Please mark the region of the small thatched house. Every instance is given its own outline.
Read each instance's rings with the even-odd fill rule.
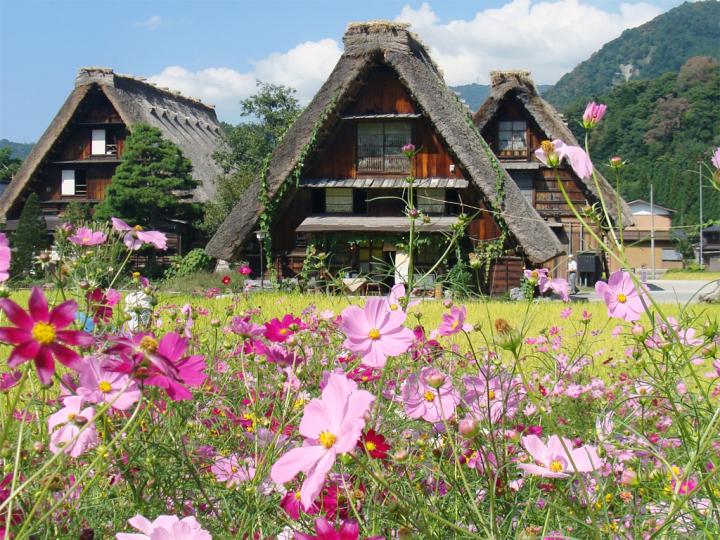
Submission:
[[[491,242],[501,240],[505,256],[495,260],[487,288],[499,292],[517,283],[524,264],[542,264],[563,252],[560,242],[496,159],[475,128],[469,113],[447,86],[423,44],[403,24],[384,22],[350,24],[344,37],[344,52],[328,79],[274,151],[265,175],[252,184],[207,246],[207,252],[220,259],[246,258],[259,267],[259,247],[255,231],[269,231],[274,267],[281,276],[293,275],[301,270],[307,245],[311,243],[331,254],[329,267],[363,275],[376,273],[385,285],[407,276],[384,273],[383,268],[401,267],[406,258],[402,247],[409,227],[401,197],[407,187],[406,178],[411,173],[416,179],[417,207],[426,219],[417,221],[429,240],[417,254],[420,271],[429,268],[443,252],[444,236],[457,223],[460,212],[472,216],[463,248],[463,260],[473,251],[480,252]],[[404,157],[401,147],[411,141],[420,151],[411,163]],[[454,252],[443,267],[446,271],[455,264]]]
[[[6,220],[5,228],[13,230],[28,193],[37,192],[49,227],[53,229],[65,207],[72,201],[94,204],[102,200],[123,152],[125,138],[135,124],[144,123],[159,128],[167,139],[176,144],[193,164],[193,177],[200,183],[193,194],[196,201],[207,201],[215,196],[214,182],[220,171],[212,157],[219,145],[221,132],[214,108],[196,100],[164,88],[160,88],[140,78],[117,74],[106,68],[81,68],[78,73],[74,89],[0,198],[0,217]]]
[[[497,71],[491,73],[491,94],[474,115],[474,122],[497,157],[528,201],[553,229],[564,246],[566,254],[586,253],[579,258],[580,274],[591,274],[590,268],[600,268],[591,253],[597,251],[595,243],[590,235],[574,217],[558,187],[554,171],[542,165],[533,155],[543,140],[560,139],[571,145],[578,145],[577,140],[554,107],[541,97],[527,71]],[[597,203],[601,196],[610,210],[610,217],[617,224],[622,220],[623,227],[633,224],[632,211],[602,175],[597,174],[598,185],[591,179],[582,179],[576,176],[568,165],[564,165],[558,173],[574,205],[579,208]],[[552,261],[551,265],[557,265],[562,274],[566,266],[564,256]]]

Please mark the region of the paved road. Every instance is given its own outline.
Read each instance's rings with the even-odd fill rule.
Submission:
[[[677,303],[684,304],[688,302],[698,302],[698,295],[714,290],[715,282],[699,280],[649,280],[648,285],[651,294],[657,303]],[[588,291],[586,298],[592,301],[601,301],[594,291]]]

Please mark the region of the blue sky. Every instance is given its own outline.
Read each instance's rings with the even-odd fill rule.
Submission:
[[[276,0],[254,1],[70,1],[0,0],[0,137],[27,143],[38,139],[71,90],[78,66],[112,66],[117,72],[139,75],[216,105],[220,119],[230,122],[239,121],[239,101],[253,93],[255,79],[297,87],[300,100],[306,102],[329,74],[342,49],[342,35],[348,22],[375,19],[406,20],[427,44],[450,84],[485,83],[490,69],[530,68],[537,83],[551,83],[624,29],[638,25],[679,4],[679,0],[638,1],[560,0],[494,0],[475,2],[454,0],[404,1]]]

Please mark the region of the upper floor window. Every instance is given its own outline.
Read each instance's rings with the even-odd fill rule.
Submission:
[[[316,214],[343,214],[366,215],[368,195],[367,190],[363,189],[341,188],[312,189],[312,212]]]
[[[526,132],[527,126],[526,121],[498,121],[498,151],[501,153],[508,153],[525,152],[527,148]]]
[[[419,188],[417,191],[417,206],[420,211],[426,214],[442,215],[445,211],[445,189],[439,188]]]
[[[402,147],[411,141],[411,126],[409,122],[362,122],[358,124],[357,137],[357,171],[363,173],[379,173],[406,174],[410,172],[410,165],[409,161],[402,152]]]

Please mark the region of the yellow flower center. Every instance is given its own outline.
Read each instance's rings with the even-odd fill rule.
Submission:
[[[372,328],[368,333],[368,337],[373,340],[378,340],[380,337],[380,333],[378,329],[376,328]]]
[[[249,425],[245,428],[247,432],[251,432],[250,433],[254,432],[257,423],[257,419],[255,415],[252,413],[243,413],[243,418],[250,421],[250,425]]]
[[[328,449],[332,447],[335,443],[338,437],[332,433],[328,431],[322,431],[319,436],[319,441],[321,445]]]
[[[238,467],[234,466],[230,466],[232,467],[230,468],[232,473],[237,473],[238,471]]]
[[[429,402],[435,401],[434,400],[435,398],[435,394],[429,390],[424,392],[424,399]]]
[[[490,389],[488,392],[488,399],[491,400],[495,399],[495,394],[494,390]]]
[[[549,140],[545,140],[541,142],[541,148],[546,155],[548,155],[555,152],[554,144]]]
[[[451,329],[455,330],[458,326],[459,325],[459,321],[458,320],[454,320],[451,324]]]
[[[107,381],[104,380],[99,382],[98,387],[99,390],[104,393],[109,393],[112,389],[112,388],[111,384]]]
[[[371,441],[369,441],[365,443],[365,445],[366,449],[371,452],[375,450],[377,447],[375,443]]]
[[[617,300],[618,302],[623,304],[626,303],[627,299],[627,297],[625,294],[621,293],[617,295]]]
[[[140,225],[135,225],[133,228],[133,230],[137,232],[142,231],[143,231],[143,227]]]
[[[87,243],[91,241],[91,237],[90,236],[86,236],[82,237],[82,243]]]
[[[295,499],[299,501],[301,500],[301,493],[300,491],[296,491],[294,494]]]
[[[563,466],[561,461],[556,459],[556,460],[551,461],[550,465],[549,466],[550,471],[557,473],[562,471],[563,470]]]
[[[398,309],[398,305],[395,303],[394,303],[390,305],[389,308],[392,311],[396,311]]]
[[[285,335],[288,333],[288,329],[286,328],[282,328],[279,330],[279,334],[284,336]]]
[[[56,338],[56,331],[53,325],[43,322],[37,322],[33,327],[31,332],[33,339],[43,345],[47,345],[53,343]]]
[[[533,270],[530,275],[532,280],[537,280],[539,276],[539,272],[538,274],[537,270]]]
[[[159,345],[156,339],[151,336],[147,335],[142,338],[138,347],[143,351],[149,354],[154,354],[157,350]]]
[[[71,422],[76,418],[76,414],[74,413],[69,413],[67,417],[67,421],[70,422]]]

